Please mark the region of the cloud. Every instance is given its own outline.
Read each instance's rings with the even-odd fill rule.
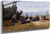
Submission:
[[[37,2],[27,1],[24,1],[17,3],[18,10],[23,10],[23,12],[34,12],[45,11],[43,12],[49,11],[50,7],[49,9],[49,2]]]
[[[50,11],[50,2],[41,2],[29,1],[20,1],[22,2],[17,2],[16,6],[19,7],[16,9],[21,10],[23,10],[23,12],[41,12],[39,11],[43,12]],[[9,3],[13,1],[4,1],[4,4],[8,4]],[[13,5],[11,4],[11,5],[6,6],[4,7],[9,7]]]

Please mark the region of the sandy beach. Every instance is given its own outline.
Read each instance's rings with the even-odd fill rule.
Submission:
[[[7,32],[7,31],[18,31],[18,30],[40,29],[41,28],[42,29],[42,28],[49,28],[49,21],[48,20],[44,20],[44,21],[35,21],[35,22],[31,22],[31,23],[20,24],[20,21],[18,23],[14,23],[14,25],[13,26],[4,26],[4,25],[9,24],[11,23],[9,19],[8,21],[3,21],[6,22],[3,24],[3,32]],[[8,22],[8,23],[7,23]],[[6,23],[6,24],[5,24]]]

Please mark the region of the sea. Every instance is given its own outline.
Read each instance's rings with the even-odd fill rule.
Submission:
[[[27,16],[34,15],[49,15],[49,13],[43,12],[23,12],[22,15],[25,16],[26,16],[27,13],[29,15]]]

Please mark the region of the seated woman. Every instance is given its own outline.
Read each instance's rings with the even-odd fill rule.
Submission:
[[[32,18],[33,17],[30,17],[30,21]]]
[[[39,17],[38,14],[35,18],[35,21],[39,21]]]
[[[31,21],[35,21],[35,18],[32,18]]]
[[[17,23],[18,21],[16,18],[16,17],[15,13],[12,17],[11,22],[13,23]]]
[[[41,19],[44,20],[44,17]]]
[[[26,20],[21,21],[21,24],[25,24],[26,22]]]
[[[26,20],[24,16],[21,20],[21,24],[30,23],[30,19],[28,19]]]

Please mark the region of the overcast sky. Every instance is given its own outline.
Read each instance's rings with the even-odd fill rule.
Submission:
[[[17,2],[17,6],[18,8],[16,9],[21,10],[23,10],[23,12],[37,12],[42,11],[43,12],[50,11],[49,8],[50,10],[50,2],[43,2],[31,1],[20,1],[22,2]],[[9,1],[4,1],[4,5],[5,4],[12,2],[12,1],[7,2]],[[13,4],[9,5],[10,6]]]

